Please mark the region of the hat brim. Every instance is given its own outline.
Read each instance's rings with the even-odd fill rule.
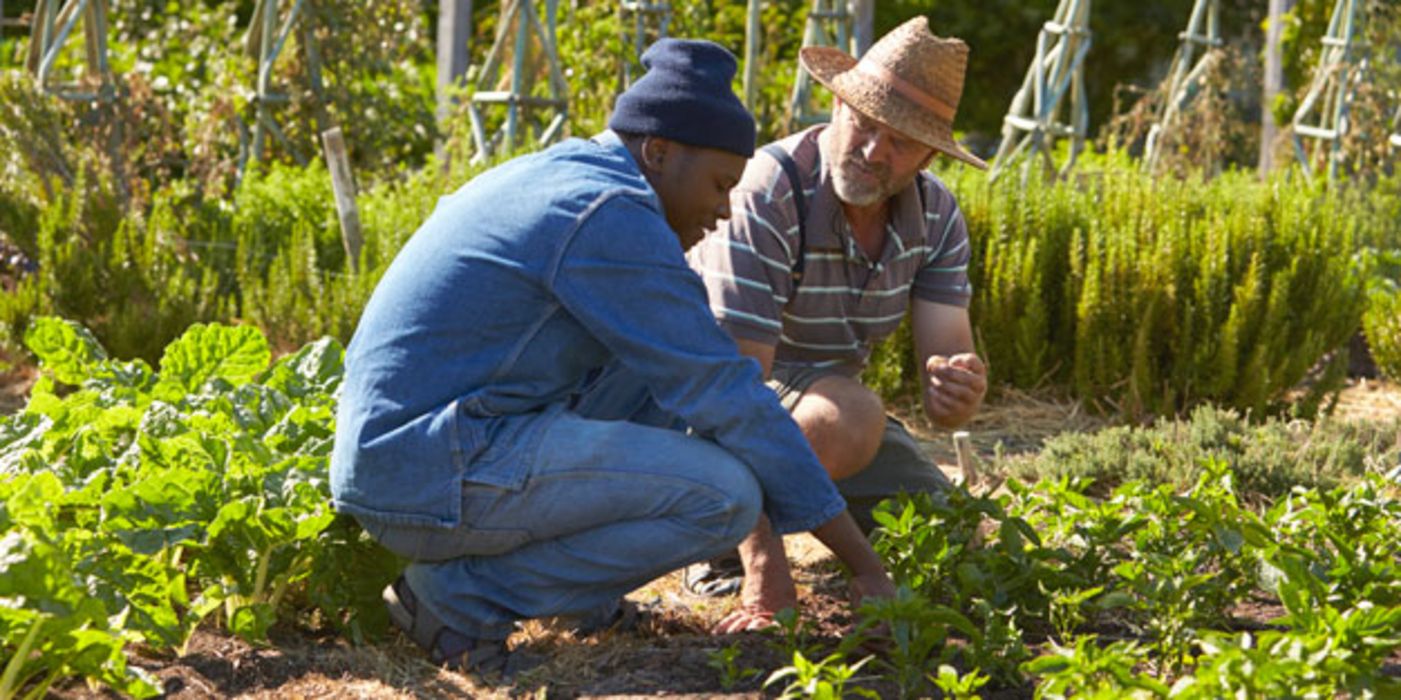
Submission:
[[[800,64],[815,79],[830,90],[845,104],[917,141],[925,144],[944,154],[981,169],[987,169],[987,163],[966,150],[952,138],[952,124],[944,122],[913,103],[905,100],[897,94],[891,94],[879,101],[873,92],[861,90],[858,86],[867,79],[849,74],[858,60],[843,51],[830,47],[814,46],[801,49],[799,57]],[[903,103],[897,114],[892,114],[888,104],[883,106],[881,101],[898,100]]]

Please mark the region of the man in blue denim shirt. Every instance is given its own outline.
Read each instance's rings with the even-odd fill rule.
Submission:
[[[729,52],[709,42],[666,39],[643,56],[649,72],[618,100],[607,132],[589,141],[572,140],[490,170],[444,200],[399,254],[374,291],[348,350],[331,471],[334,504],[410,565],[385,594],[393,620],[440,662],[475,671],[502,669],[507,658],[505,640],[520,619],[559,615],[608,620],[626,592],[681,566],[729,550],[761,521],[780,533],[811,530],[851,568],[853,600],[893,593],[891,582],[796,425],[710,313],[703,285],[684,260],[684,250],[728,212],[728,195],[754,148],[754,122],[729,88],[737,64]]]

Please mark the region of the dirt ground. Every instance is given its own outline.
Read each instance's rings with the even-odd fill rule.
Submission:
[[[219,631],[199,630],[184,657],[133,648],[128,660],[160,677],[169,699],[190,700],[213,698],[508,698],[645,697],[736,698],[759,697],[763,675],[786,664],[776,635],[753,633],[718,639],[705,631],[734,606],[734,599],[706,600],[684,593],[679,573],[657,580],[629,597],[652,603],[659,610],[636,630],[580,639],[536,621],[528,623],[511,639],[512,647],[538,658],[542,664],[520,674],[508,684],[489,685],[434,667],[410,641],[396,634],[388,643],[358,648],[341,638],[283,626],[274,630],[271,647],[259,648]],[[812,538],[799,537],[790,542],[798,567],[801,606],[812,616],[812,643],[835,647],[851,624],[840,576]],[[738,667],[764,670],[726,690],[721,687],[718,671],[710,666],[711,654],[733,644],[740,648]],[[72,681],[50,692],[51,697],[78,700],[113,696]]]
[[[213,698],[556,698],[601,697],[751,698],[775,695],[761,686],[768,673],[787,664],[779,637],[770,633],[747,633],[721,639],[705,632],[736,604],[735,599],[701,599],[684,592],[679,572],[657,580],[629,596],[635,600],[658,603],[661,611],[636,631],[580,640],[537,622],[528,623],[512,640],[512,646],[542,658],[543,664],[518,676],[509,684],[485,685],[456,673],[436,669],[412,643],[397,635],[381,645],[358,647],[339,637],[286,626],[275,629],[271,647],[255,647],[217,630],[199,630],[184,656],[132,648],[129,661],[161,678],[168,698],[186,700]],[[1035,450],[1048,437],[1064,430],[1096,430],[1104,420],[1084,413],[1076,404],[1012,392],[992,401],[969,427],[972,446],[981,457]],[[787,539],[800,589],[800,602],[812,626],[811,643],[834,648],[852,624],[842,581],[831,558],[813,538],[803,535]],[[1336,414],[1349,419],[1387,418],[1401,413],[1401,386],[1360,379],[1345,391]],[[952,438],[947,433],[934,431],[908,408],[894,407],[950,476],[958,475]],[[19,368],[0,375],[0,412],[21,409],[34,371]],[[740,649],[736,669],[755,672],[725,689],[713,663],[715,653],[734,644]],[[1243,629],[1257,628],[1281,612],[1273,601],[1257,601],[1237,611]],[[112,697],[112,693],[71,681],[51,690],[50,697],[77,700]],[[983,694],[990,698],[1030,698],[1030,687]],[[894,691],[876,685],[872,688],[885,698]],[[1401,654],[1391,667],[1401,669]]]
[[[0,351],[0,415],[10,415],[22,409],[27,402],[29,391],[38,375],[35,369],[32,365],[14,363],[11,357]]]

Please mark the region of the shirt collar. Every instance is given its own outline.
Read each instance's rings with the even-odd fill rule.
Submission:
[[[622,145],[622,141],[619,135],[614,131],[610,129],[606,129],[591,137],[590,140],[603,145]]]
[[[645,190],[652,207],[659,213],[665,210],[659,196],[648,181],[640,166],[636,161],[618,133],[610,129],[606,129],[588,138],[588,141],[606,149],[610,149],[619,152],[632,173],[638,179],[640,187]]]
[[[640,173],[640,168],[633,158],[631,153],[623,142],[620,136],[614,131],[610,129],[606,129],[589,138],[590,141],[606,148],[614,148],[623,152],[627,155],[629,161]]]

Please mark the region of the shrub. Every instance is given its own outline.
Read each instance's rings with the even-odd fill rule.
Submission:
[[[1368,309],[1363,319],[1365,333],[1374,359],[1381,373],[1395,380],[1401,380],[1401,289],[1379,289],[1371,295]]]
[[[1204,402],[1216,402],[1260,416],[1283,408],[1289,392],[1309,377],[1313,389],[1299,399],[1296,412],[1308,416],[1341,382],[1345,356],[1339,349],[1359,327],[1365,303],[1365,280],[1353,254],[1357,243],[1395,239],[1395,224],[1379,214],[1395,205],[1383,192],[1342,188],[1331,190],[1281,178],[1260,184],[1244,173],[1230,173],[1210,181],[1151,178],[1120,153],[1094,160],[1073,180],[1049,183],[1033,177],[1024,186],[1012,176],[990,186],[982,174],[964,167],[944,172],[945,179],[958,196],[969,226],[973,255],[969,271],[975,294],[970,308],[980,352],[988,363],[992,380],[1027,389],[1052,384],[1100,406],[1133,415],[1174,414]],[[908,331],[903,330],[874,352],[866,377],[890,401],[913,393],[916,374]]]
[[[1162,419],[1146,427],[1124,426],[1109,428],[1096,433],[1067,433],[1051,438],[1035,458],[1013,460],[1006,465],[1013,475],[1025,478],[1083,478],[1098,481],[1100,489],[1134,479],[1185,487],[1195,482],[1210,461],[1229,463],[1243,493],[1282,495],[1295,486],[1331,488],[1401,459],[1401,444],[1396,440],[1401,421],[1374,424],[1330,421],[1311,422],[1270,419],[1253,426],[1238,412],[1202,405],[1186,419]]]
[[[1390,231],[1390,237],[1372,241],[1362,256],[1369,268],[1372,285],[1368,308],[1363,318],[1363,329],[1376,365],[1382,374],[1396,380],[1401,380],[1401,223],[1396,223]],[[1390,217],[1391,222],[1401,222],[1401,196],[1393,195],[1390,201],[1391,210],[1387,211],[1385,207],[1377,207],[1376,216]]]
[[[1349,208],[1347,196],[1279,179],[1261,185],[1245,174],[1231,173],[1210,181],[1153,179],[1120,156],[1110,156],[1099,170],[1087,171],[1072,181],[1015,183],[1011,177],[991,186],[967,168],[952,175],[969,225],[975,253],[970,272],[975,291],[972,309],[983,353],[998,378],[1026,388],[1046,379],[1070,385],[1082,398],[1103,400],[1131,414],[1172,413],[1208,399],[1259,414],[1274,406],[1328,354],[1343,344],[1357,329],[1364,304],[1363,282],[1352,262],[1353,243],[1375,225]],[[1320,381],[1312,401],[1337,384]]]

